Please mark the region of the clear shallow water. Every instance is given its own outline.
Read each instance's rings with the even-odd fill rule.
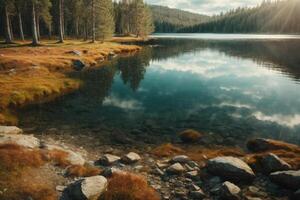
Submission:
[[[19,114],[22,127],[36,127],[42,131],[54,127],[58,129],[66,127],[70,127],[74,134],[84,134],[88,132],[96,138],[103,136],[110,136],[112,142],[119,135],[130,138],[134,141],[139,142],[156,143],[175,140],[177,132],[188,128],[192,128],[215,135],[219,143],[226,143],[228,138],[243,142],[249,138],[259,136],[280,139],[300,144],[300,58],[299,54],[300,40],[241,40],[237,41],[227,40],[221,40],[169,39],[165,38],[155,41],[159,46],[147,47],[135,56],[119,58],[107,65],[98,69],[88,70],[69,75],[83,80],[84,85],[80,91],[53,102],[20,110]]]

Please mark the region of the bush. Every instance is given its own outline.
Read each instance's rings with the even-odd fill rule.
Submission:
[[[101,174],[102,170],[96,167],[91,166],[87,165],[85,166],[77,165],[73,165],[69,167],[68,167],[66,172],[67,176],[74,177],[86,177],[95,176]]]
[[[184,152],[183,150],[175,146],[170,143],[166,143],[168,144],[164,144],[157,147],[151,151],[151,153],[159,157],[165,157],[172,156],[176,155],[181,154]]]
[[[142,177],[134,174],[128,173],[115,173],[112,177],[108,182],[108,189],[100,199],[101,200],[160,200],[159,196],[155,191],[155,190],[148,185],[146,180]]]

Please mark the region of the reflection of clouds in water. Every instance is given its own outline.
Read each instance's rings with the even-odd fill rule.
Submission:
[[[223,102],[217,105],[214,106],[221,107],[228,107],[243,108],[250,109],[254,108],[252,106],[248,104],[244,104],[239,102]]]
[[[258,64],[257,64],[250,60],[242,60],[227,56],[217,52],[208,50],[204,50],[197,53],[191,53],[185,54],[177,58],[173,59],[168,59],[164,61],[153,61],[152,65],[154,69],[162,73],[168,71],[186,72],[194,74],[197,74],[209,79],[227,76],[233,76],[241,78],[260,77],[264,77],[269,76],[274,74],[275,72],[263,67],[258,67]],[[253,67],[253,65],[257,66],[257,67]]]
[[[226,91],[230,92],[229,91],[239,90],[239,88],[237,87],[232,87],[234,86],[230,87],[220,86],[220,89]]]
[[[132,99],[133,100],[127,100],[120,98],[119,98],[115,96],[110,96],[104,99],[103,106],[111,106],[119,108],[126,110],[138,110],[143,109],[142,105],[141,103],[137,101]]]
[[[265,115],[264,113],[260,112],[256,112],[252,114],[259,120],[264,121],[274,122],[280,125],[286,126],[292,128],[293,128],[296,126],[300,125],[300,116],[299,114],[291,115],[273,114],[275,115]]]

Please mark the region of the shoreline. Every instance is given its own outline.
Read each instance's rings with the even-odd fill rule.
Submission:
[[[52,192],[57,193],[57,199],[68,200],[63,195],[72,195],[71,186],[81,180],[86,180],[90,177],[101,176],[108,180],[108,187],[111,180],[116,176],[122,175],[144,177],[151,188],[155,190],[162,199],[221,199],[228,195],[233,199],[281,199],[297,199],[298,180],[300,176],[300,147],[296,145],[274,140],[258,138],[248,141],[245,150],[234,147],[224,147],[216,145],[205,146],[199,143],[206,134],[201,134],[195,141],[195,131],[186,138],[179,134],[181,142],[176,144],[164,144],[157,146],[151,146],[141,149],[126,145],[106,145],[96,148],[89,148],[89,141],[82,146],[47,135],[34,136],[15,127],[0,127],[0,158],[2,160],[1,153],[7,146],[10,141],[32,151],[40,151],[50,155],[50,162],[47,159],[47,164],[34,169],[36,174],[42,170],[46,170],[46,174],[52,182]],[[62,165],[56,162],[66,163],[65,159],[70,157],[57,158],[63,151],[73,156],[66,164]],[[228,187],[236,188],[238,192],[220,192]],[[130,152],[130,160],[123,161]],[[288,179],[291,183],[287,185],[282,184]],[[130,188],[122,188],[131,193]],[[294,175],[284,175],[288,172]],[[277,178],[277,172],[282,178]],[[81,142],[85,139],[80,137]],[[191,132],[191,129],[184,132]],[[229,177],[228,173],[233,173]],[[53,159],[51,155],[55,155]]]
[[[126,45],[113,42],[97,43],[93,44],[88,42],[84,42],[72,40],[66,40],[65,44],[58,44],[53,41],[44,41],[40,47],[31,47],[23,43],[10,45],[11,47],[6,45],[0,46],[0,85],[1,83],[0,94],[1,98],[0,103],[0,124],[13,125],[18,124],[18,120],[13,113],[15,107],[21,107],[30,104],[35,104],[52,100],[57,97],[65,95],[73,92],[80,88],[81,82],[69,76],[69,73],[77,71],[84,70],[101,65],[104,62],[112,59],[119,55],[135,53],[141,49],[141,46],[131,45]],[[122,41],[131,41],[131,38],[126,38]],[[134,38],[135,42],[141,39]],[[113,39],[118,40],[118,38]]]

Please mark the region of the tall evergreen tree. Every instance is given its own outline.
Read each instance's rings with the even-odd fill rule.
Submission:
[[[97,7],[97,14],[98,18],[97,29],[97,38],[99,38],[102,42],[106,39],[112,37],[113,34],[115,29],[115,26],[113,10],[113,5],[111,0],[100,0]]]

